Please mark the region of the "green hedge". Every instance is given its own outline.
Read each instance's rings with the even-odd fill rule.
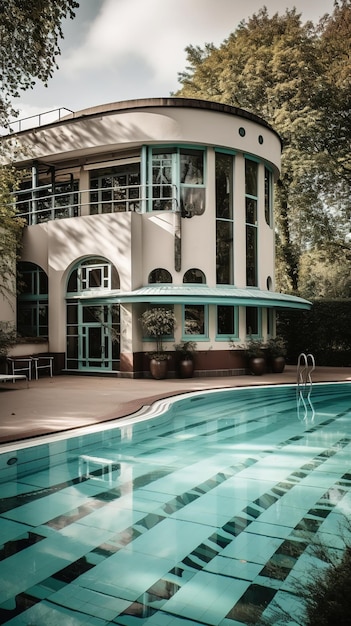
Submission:
[[[351,366],[351,299],[335,300],[314,300],[311,311],[292,310],[279,312],[277,318],[277,334],[281,335],[286,339],[288,347],[288,362],[292,364],[297,363],[298,356],[301,352],[314,354],[316,365],[325,366]]]

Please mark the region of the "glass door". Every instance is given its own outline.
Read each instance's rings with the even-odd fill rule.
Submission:
[[[101,370],[112,371],[113,367],[113,363],[119,360],[119,307],[108,305],[84,305],[81,306],[81,325],[80,342],[79,369],[83,371],[92,370]]]

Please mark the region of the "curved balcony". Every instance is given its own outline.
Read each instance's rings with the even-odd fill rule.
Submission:
[[[179,206],[176,185],[154,184],[149,186],[139,185],[130,185],[105,188],[95,188],[84,190],[76,189],[53,194],[51,185],[18,191],[14,194],[16,211],[16,216],[24,219],[29,226],[53,220],[77,217],[84,215],[92,215],[123,212],[144,212],[148,210],[159,211],[177,211]]]

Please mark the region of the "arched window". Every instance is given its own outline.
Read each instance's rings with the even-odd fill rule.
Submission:
[[[204,273],[199,269],[195,268],[192,268],[186,271],[183,278],[183,283],[194,283],[205,284],[206,282],[206,278]]]
[[[148,283],[150,284],[159,283],[172,283],[172,277],[171,273],[167,270],[163,268],[156,268],[150,272],[148,279]]]
[[[20,262],[18,265],[18,278],[19,294],[17,304],[17,332],[24,337],[48,337],[48,279],[46,274],[43,269],[34,263],[26,262]]]
[[[119,275],[116,269],[111,263],[104,259],[95,257],[81,261],[72,271],[69,277],[67,285],[67,293],[77,293],[89,291],[120,289],[120,282]]]

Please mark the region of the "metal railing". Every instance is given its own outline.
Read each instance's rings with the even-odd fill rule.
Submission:
[[[14,203],[17,210],[16,216],[24,219],[28,225],[32,225],[63,218],[79,217],[83,212],[84,208],[89,207],[87,214],[93,215],[123,212],[140,212],[148,208],[154,211],[178,211],[178,203],[175,185],[153,185],[145,187],[140,185],[133,185],[66,191],[58,193],[46,193],[52,189],[51,184],[38,188],[21,190],[14,193]],[[167,187],[168,195],[164,194]]]
[[[74,111],[71,110],[65,107],[58,108],[29,116],[11,121],[8,128],[2,128],[3,134],[10,134],[20,132],[23,130],[28,130],[39,127],[43,125],[59,121],[64,117],[71,114],[74,115]]]

